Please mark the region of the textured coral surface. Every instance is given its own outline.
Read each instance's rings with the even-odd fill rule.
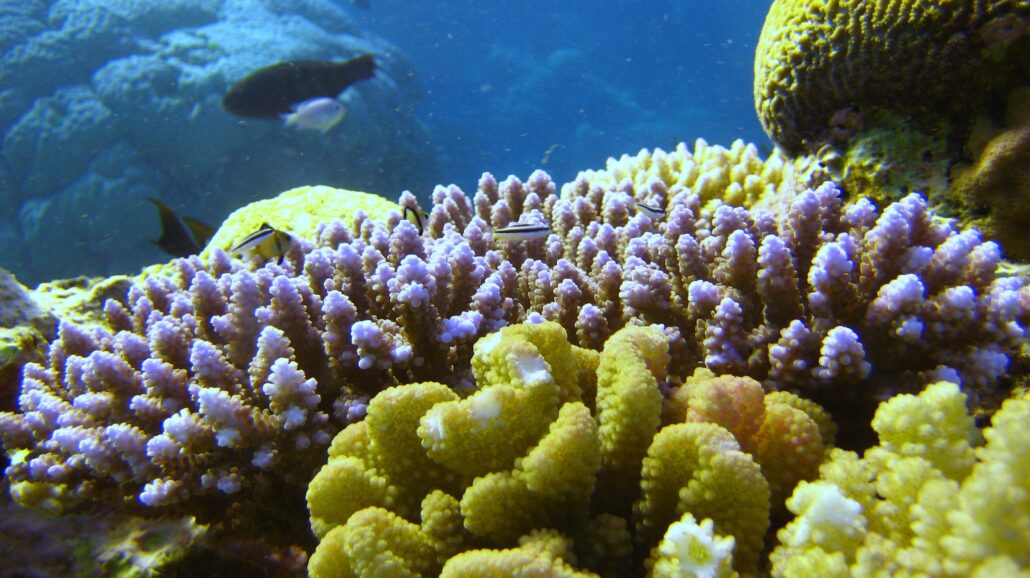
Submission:
[[[728,576],[731,565],[739,571],[756,571],[772,505],[779,506],[800,479],[813,479],[827,449],[815,420],[826,417],[814,404],[806,411],[789,409],[804,404],[792,394],[772,393],[744,429],[729,411],[719,416],[710,401],[743,407],[764,396],[758,383],[704,378],[678,403],[682,409],[663,423],[663,389],[668,389],[668,336],[659,326],[627,326],[610,337],[598,357],[569,344],[561,326],[554,322],[509,326],[478,341],[472,361],[477,390],[463,400],[439,383],[425,382],[392,387],[371,399],[366,420],[348,427],[333,440],[328,462],[313,479],[307,494],[313,529],[321,540],[308,568],[314,578],[378,574],[388,569],[409,576],[468,576],[492,567],[494,575],[510,575],[529,562],[565,576],[639,576],[645,560],[663,576],[680,576],[690,566]],[[805,455],[812,466],[798,468],[791,457]],[[770,482],[783,486],[770,503]],[[707,396],[699,388],[719,391]]]
[[[1030,397],[1008,399],[982,435],[966,412],[965,397],[954,383],[942,382],[932,385],[917,396],[900,395],[881,405],[873,422],[881,441],[860,458],[854,453],[837,450],[822,467],[819,481],[800,483],[787,505],[798,516],[779,532],[779,545],[771,556],[774,576],[788,577],[869,575],[944,576],[1025,576],[1030,563],[1030,469],[1026,457],[1030,449],[1027,421],[1030,417]]]
[[[770,9],[757,46],[755,62],[755,105],[762,125],[773,140],[791,152],[800,152],[806,143],[826,141],[835,125],[847,124],[841,116],[854,106],[865,114],[885,107],[904,115],[946,117],[976,109],[992,91],[1025,77],[1030,63],[1026,62],[1026,37],[1030,24],[1030,3],[1026,0],[953,0],[939,1],[917,0],[776,0]]]
[[[869,424],[878,401],[941,379],[957,382],[981,415],[989,414],[1025,367],[1030,292],[1025,277],[1000,275],[1000,246],[935,219],[917,194],[880,209],[862,198],[845,205],[836,186],[817,171],[775,155],[763,161],[753,146],[716,147],[699,141],[694,149],[641,151],[559,186],[544,172],[500,181],[485,173],[471,196],[454,186],[435,188],[422,230],[378,200],[345,221],[316,225],[306,208],[283,259],[235,259],[220,249],[94,287],[92,316],[64,316],[44,358],[24,365],[16,411],[0,413],[0,435],[11,462],[6,471],[15,501],[54,513],[109,506],[147,515],[194,515],[218,532],[258,535],[283,545],[306,541],[302,494],[334,436],[332,470],[351,485],[326,485],[336,507],[311,511],[316,534],[356,549],[386,526],[431,569],[461,549],[451,538],[455,521],[517,560],[544,558],[583,568],[619,567],[618,559],[643,563],[653,548],[674,553],[707,543],[716,559],[732,537],[735,569],[759,565],[762,535],[757,518],[784,515],[782,503],[797,480],[813,476],[838,424],[837,446],[860,449],[871,445]],[[667,464],[701,464],[742,478],[728,485],[766,505],[719,520],[744,502],[721,502],[702,484],[687,492],[689,476]],[[513,505],[531,497],[559,501],[580,516],[556,521]],[[512,241],[494,233],[517,222],[550,229],[546,237]],[[555,330],[506,346],[499,332],[542,325]],[[372,411],[418,383],[419,403]],[[380,439],[375,468],[361,461],[366,439]],[[596,547],[566,555],[588,527]],[[398,442],[416,424],[420,442],[414,446]],[[399,472],[422,472],[398,492]],[[397,205],[417,208],[416,197],[406,192]],[[595,501],[622,506],[592,510]]]

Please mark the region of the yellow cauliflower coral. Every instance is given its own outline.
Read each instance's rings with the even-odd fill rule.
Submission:
[[[329,461],[309,485],[308,498],[312,527],[321,540],[308,566],[312,576],[566,576],[571,577],[640,575],[642,563],[653,550],[652,568],[661,576],[690,575],[687,570],[708,567],[754,572],[769,521],[769,488],[760,468],[729,432],[715,423],[680,423],[660,430],[664,399],[659,384],[667,380],[668,336],[660,327],[627,327],[614,334],[599,355],[587,355],[569,343],[560,324],[547,322],[506,328],[477,342],[472,363],[478,389],[463,399],[439,383],[419,383],[389,388],[370,400],[367,419],[340,432],[329,449]],[[772,404],[805,416],[804,403]],[[775,414],[759,390],[756,405],[766,415]],[[696,550],[700,544],[712,544],[715,558],[707,559]],[[680,519],[685,513],[709,520],[692,526]],[[596,412],[582,398],[589,397],[596,382]],[[759,439],[764,423],[748,429]],[[820,429],[809,419],[812,432]]]
[[[563,558],[571,557],[571,545],[567,538],[556,532],[543,531],[534,533],[520,540],[520,547],[503,550],[474,550],[462,553],[447,562],[439,578],[597,578],[596,574],[578,571],[569,565]]]
[[[713,423],[687,423],[664,427],[655,437],[643,464],[642,495],[635,508],[640,536],[651,544],[681,515],[688,512],[700,517],[711,518],[720,534],[735,536],[737,545],[733,563],[736,570],[752,572],[756,570],[764,536],[769,524],[769,489],[758,465],[739,446],[729,431]]]
[[[472,365],[479,389],[466,399],[440,404],[427,411],[420,421],[418,433],[429,458],[461,474],[468,479],[511,467],[547,429],[558,413],[563,388],[552,373],[552,365],[539,347],[526,338],[528,331],[514,325],[482,339],[475,345]],[[530,327],[539,335],[532,340],[553,346],[555,333],[564,337],[564,330],[558,324],[542,324]],[[567,382],[576,374],[567,343],[565,339],[565,359],[559,360],[551,354],[555,365],[561,368],[559,374],[565,381],[565,390],[572,388]]]
[[[882,443],[859,458],[853,452],[834,451],[831,460],[820,468],[821,480],[800,483],[786,505],[798,516],[778,533],[780,544],[771,555],[773,576],[829,576],[874,575],[958,577],[963,576],[1015,576],[1030,573],[1030,467],[1025,457],[1030,454],[1030,399],[1016,397],[1005,402],[984,434],[986,445],[976,448],[980,438],[965,408],[965,396],[954,383],[941,382],[928,386],[919,396],[901,395],[881,404],[873,423]]]
[[[770,8],[756,48],[754,92],[756,110],[767,135],[791,152],[798,153],[806,143],[825,141],[833,130],[849,130],[847,110],[856,105],[865,114],[877,109],[890,109],[904,115],[946,118],[952,113],[967,113],[991,97],[992,90],[1003,90],[1027,74],[1025,38],[1030,28],[1030,1],[1018,0],[775,0]]]
[[[833,440],[833,426],[826,412],[816,404],[787,392],[765,393],[760,383],[750,377],[718,376],[704,368],[698,370],[671,396],[666,409],[667,422],[705,422],[717,424],[729,430],[745,453],[750,454],[760,466],[771,491],[773,506],[779,508],[798,482],[815,478],[828,446]]]
[[[593,492],[596,473],[600,465],[600,445],[594,420],[583,403],[575,402],[563,406],[550,431],[528,455],[517,463],[513,471],[494,472],[476,479],[465,492],[461,502],[466,528],[477,535],[487,537],[499,543],[509,543],[535,528],[544,527],[570,528],[582,525],[586,518],[590,497]]]
[[[639,327],[631,326],[621,330],[608,339],[602,352],[598,368],[598,375],[596,408],[603,455],[603,477],[615,494],[625,494],[638,485],[640,474],[640,465],[655,434],[659,429],[662,411],[663,397],[657,385],[657,381],[666,379],[665,369],[669,362],[667,337],[660,329],[653,327]]]
[[[604,170],[582,172],[582,176],[590,187],[614,188],[624,181],[632,182],[641,202],[664,206],[671,196],[667,191],[676,187],[688,189],[698,195],[705,208],[711,208],[720,203],[751,207],[772,205],[790,199],[798,191],[808,186],[815,187],[827,178],[809,161],[796,163],[787,159],[778,151],[763,160],[756,146],[737,139],[728,148],[697,139],[692,150],[684,142],[667,152],[660,149],[642,150],[635,155],[622,155],[619,159],[609,158]]]

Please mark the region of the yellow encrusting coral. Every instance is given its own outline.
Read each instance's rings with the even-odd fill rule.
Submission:
[[[835,450],[830,460],[820,468],[820,480],[800,483],[786,505],[798,516],[778,533],[780,544],[771,555],[773,576],[959,576],[1024,575],[1030,568],[1030,466],[1025,457],[1030,454],[1030,398],[1013,397],[1004,403],[983,435],[987,444],[979,447],[979,434],[965,408],[965,396],[954,383],[937,382],[918,395],[900,395],[882,404],[872,423],[882,442],[860,458],[853,453]]]
[[[762,469],[729,430],[703,417],[701,400],[690,423],[670,423],[662,429],[662,417],[676,414],[664,406],[670,336],[659,326],[631,326],[614,333],[598,356],[570,344],[560,324],[546,322],[507,327],[478,341],[474,349],[475,391],[463,398],[437,383],[417,383],[385,389],[368,404],[368,418],[341,431],[329,449],[329,461],[310,484],[308,498],[313,531],[322,539],[308,566],[313,577],[362,575],[441,576],[565,576],[570,577],[643,575],[643,560],[657,576],[724,575],[756,572],[769,521],[771,492]],[[783,412],[805,416],[809,430],[819,436],[821,411],[781,394],[764,398],[759,386],[756,404],[761,416]],[[766,434],[785,437],[779,444],[807,445],[814,441],[777,425]],[[738,433],[759,452],[765,421]],[[822,456],[824,446],[818,438],[810,449]],[[596,382],[596,413],[588,404]],[[712,549],[707,555],[697,550],[706,544]],[[381,538],[370,542],[373,529]]]

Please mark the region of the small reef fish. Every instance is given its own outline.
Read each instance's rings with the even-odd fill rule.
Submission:
[[[260,228],[246,237],[230,250],[242,257],[257,257],[263,260],[275,259],[281,265],[286,252],[292,244],[294,238],[288,233],[276,229],[263,222]]]
[[[424,211],[408,206],[403,207],[403,218],[413,224],[416,228],[420,237],[423,233],[425,224],[429,217],[429,214]]]
[[[646,204],[641,202],[636,202],[636,208],[654,220],[659,220],[665,218],[666,212],[664,209],[658,206]]]
[[[293,126],[305,130],[316,130],[324,134],[330,130],[343,120],[346,113],[344,106],[336,98],[318,97],[295,105],[293,112],[283,116],[287,126]]]
[[[275,120],[290,116],[306,103],[322,98],[335,100],[346,88],[355,83],[373,77],[376,63],[370,53],[342,62],[318,61],[289,61],[279,63],[254,71],[232,86],[223,97],[222,106],[228,113],[249,118]]]
[[[158,208],[161,225],[161,236],[153,243],[162,250],[173,257],[183,257],[199,253],[214,234],[214,228],[202,222],[190,217],[180,217],[165,203],[155,198],[146,198]]]
[[[504,242],[527,241],[537,239],[544,239],[548,237],[551,232],[550,226],[535,224],[516,224],[504,228],[494,229],[493,234],[493,238],[497,241]]]

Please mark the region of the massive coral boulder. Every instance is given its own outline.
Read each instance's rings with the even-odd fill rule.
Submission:
[[[834,128],[847,130],[847,110],[856,106],[865,116],[882,108],[906,116],[945,117],[966,115],[1013,86],[1029,73],[1027,35],[1030,30],[1030,3],[1026,0],[950,0],[943,2],[873,0],[776,0],[770,9],[757,46],[755,64],[754,102],[762,125],[771,139],[791,152],[800,152],[806,144],[825,142]]]
[[[0,137],[4,141],[0,169],[0,263],[29,283],[76,275],[127,272],[163,257],[150,242],[158,237],[158,217],[145,198],[154,197],[205,221],[215,222],[234,208],[263,195],[311,182],[347,186],[394,196],[404,187],[430,186],[435,176],[428,138],[412,112],[419,95],[407,60],[391,45],[358,29],[343,9],[329,1],[209,0],[141,1],[60,0],[21,3],[0,19],[0,77]],[[257,68],[288,59],[341,59],[363,53],[375,54],[377,75],[348,89],[342,96],[348,113],[343,123],[326,135],[298,131],[278,123],[232,117],[219,104],[228,86]]]

